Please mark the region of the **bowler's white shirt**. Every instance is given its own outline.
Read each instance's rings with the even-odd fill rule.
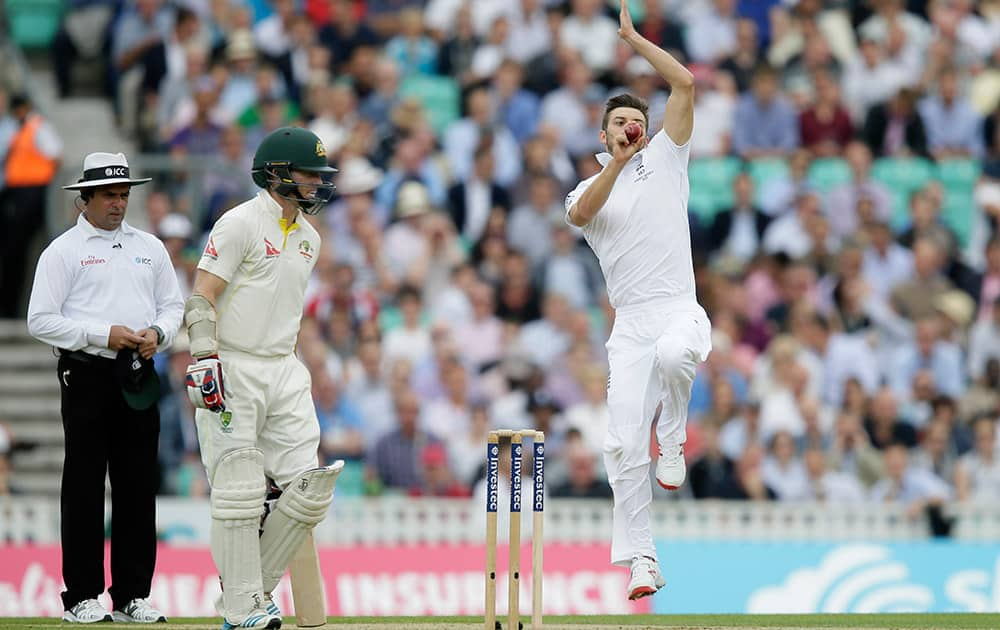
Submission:
[[[266,192],[261,190],[256,196],[225,213],[214,226],[198,267],[225,280],[228,284],[215,305],[218,317],[218,340],[221,351],[232,350],[264,357],[286,356],[293,353],[303,312],[305,290],[321,246],[319,233],[298,213],[296,220],[286,231],[280,205]]]
[[[33,337],[57,348],[82,351],[112,359],[117,353],[107,347],[111,325],[124,325],[135,331],[157,325],[165,335],[161,349],[171,343],[180,327],[184,305],[173,266],[162,242],[153,235],[132,227],[123,221],[119,229],[107,231],[96,228],[81,213],[76,224],[53,241],[41,254],[37,266],[28,309],[28,330]]]
[[[677,146],[661,129],[651,140],[646,148],[636,154],[621,171],[604,206],[583,229],[584,236],[598,258],[606,281],[610,304],[616,308],[672,298],[688,297],[695,302],[695,284],[687,209],[689,190],[687,173],[690,144]],[[567,221],[569,210],[596,179],[596,175],[580,183],[566,198]],[[611,154],[601,153],[596,157],[603,167],[611,161]]]

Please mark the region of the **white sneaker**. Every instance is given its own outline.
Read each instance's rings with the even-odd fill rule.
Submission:
[[[662,575],[656,562],[649,558],[642,556],[632,559],[631,576],[628,589],[628,600],[635,600],[652,595],[666,584],[666,580]]]
[[[656,469],[656,478],[659,485],[667,490],[676,490],[682,486],[686,478],[686,465],[684,457],[684,444],[665,444],[660,446]]]
[[[257,629],[276,630],[280,628],[282,623],[282,617],[271,614],[260,608],[258,608],[250,611],[243,621],[236,623],[231,622],[225,619],[222,626],[222,630],[231,630],[235,628],[250,628]]]
[[[264,596],[265,604],[264,608],[265,612],[271,615],[281,617],[281,612],[279,608],[274,601],[273,597],[271,593],[265,593]]]
[[[87,599],[78,603],[63,613],[62,620],[71,623],[83,623],[88,624],[102,622],[112,622],[112,616],[100,603],[97,599]]]
[[[113,621],[123,623],[166,623],[167,619],[163,613],[151,605],[146,599],[140,598],[135,598],[122,608],[112,611]]]

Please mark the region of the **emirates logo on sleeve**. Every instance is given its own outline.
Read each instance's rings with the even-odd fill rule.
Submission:
[[[218,253],[215,246],[212,238],[210,238],[206,246],[204,251],[204,255],[214,259],[218,259]]]
[[[266,237],[264,240],[265,250],[265,254],[267,258],[272,258],[280,255],[281,251],[276,248]]]

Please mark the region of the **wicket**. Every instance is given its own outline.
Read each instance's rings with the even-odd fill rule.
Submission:
[[[509,438],[511,442],[511,460],[509,528],[509,572],[508,630],[516,630],[520,627],[519,612],[521,501],[522,448],[524,437],[532,441],[533,488],[532,563],[533,592],[532,597],[532,629],[537,630],[542,628],[543,527],[544,499],[544,433],[540,431],[495,430],[489,433],[487,447],[486,554],[485,630],[497,630],[501,625],[496,619],[497,524],[498,502],[499,443],[501,438]]]

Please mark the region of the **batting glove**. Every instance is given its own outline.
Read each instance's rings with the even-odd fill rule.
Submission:
[[[185,380],[188,396],[193,405],[197,408],[207,409],[213,412],[218,413],[225,411],[224,388],[222,366],[217,356],[211,356],[202,359],[187,368]]]

